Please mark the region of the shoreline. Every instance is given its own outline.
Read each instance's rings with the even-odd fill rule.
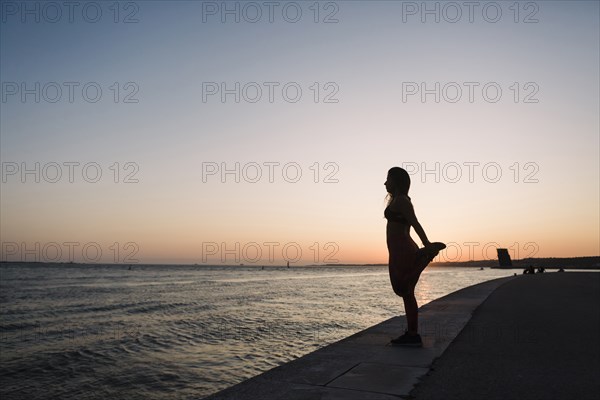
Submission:
[[[419,349],[390,346],[389,340],[403,332],[406,326],[406,320],[404,315],[394,317],[284,364],[230,387],[210,395],[205,399],[212,400],[237,399],[318,398],[329,395],[333,399],[389,399],[407,395],[420,378],[426,374],[436,358],[442,354],[470,319],[473,312],[496,288],[518,277],[511,276],[491,280],[458,290],[426,304],[419,309],[420,325],[424,347]]]
[[[88,266],[121,267],[125,268],[132,267],[162,267],[213,268],[283,269],[312,268],[345,268],[378,267],[385,268],[389,264],[353,264],[353,263],[289,265],[247,264],[242,265],[236,264],[223,264],[163,263],[105,263],[101,262],[95,263],[71,262],[19,261],[0,261],[0,267],[12,266],[51,267],[67,267]],[[531,265],[548,269],[583,270],[600,271],[600,256],[587,256],[585,257],[555,258],[536,258],[513,260],[513,266],[507,267],[500,267],[497,260],[485,260],[454,262],[432,262],[428,267],[443,268],[488,268],[502,270],[522,270]]]
[[[600,272],[582,273],[549,273],[498,278],[461,289],[424,305],[419,310],[419,330],[423,339],[423,348],[410,348],[391,346],[388,341],[402,332],[406,325],[404,316],[394,317],[313,352],[209,396],[208,400],[258,399],[263,400],[276,399],[389,400],[403,398],[418,400],[435,400],[441,398],[466,400],[519,398],[524,400],[533,399],[595,398],[600,389],[600,383],[595,377],[600,368],[600,317],[596,306],[600,301]]]

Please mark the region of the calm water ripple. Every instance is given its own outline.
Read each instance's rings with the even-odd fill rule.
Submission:
[[[2,264],[0,271],[0,393],[1,399],[167,399],[200,398],[303,355],[394,316],[404,313],[401,299],[393,295],[386,267],[336,267],[274,268],[166,266],[136,266],[131,270],[121,266],[87,265],[20,265]],[[467,286],[499,277],[513,275],[514,270],[429,267],[421,277],[416,294],[420,305]]]

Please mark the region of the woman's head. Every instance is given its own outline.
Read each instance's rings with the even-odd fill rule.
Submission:
[[[410,177],[406,170],[402,168],[398,167],[393,167],[388,171],[387,178],[385,185],[386,189],[390,196],[390,200],[393,200],[394,197],[398,195],[407,195],[410,187]]]

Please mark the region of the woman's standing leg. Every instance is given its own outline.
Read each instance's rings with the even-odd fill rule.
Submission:
[[[409,335],[416,335],[418,332],[418,306],[416,298],[414,292],[414,287],[402,295],[403,299],[407,322],[407,330]]]

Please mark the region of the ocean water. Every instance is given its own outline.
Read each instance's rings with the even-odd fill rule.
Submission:
[[[392,292],[386,267],[305,267],[283,268],[164,266],[137,265],[131,270],[123,266],[93,265],[30,265],[3,264],[0,268],[0,396],[1,400],[22,399],[198,399],[301,356],[387,319],[404,313],[402,300]],[[428,267],[422,275],[415,293],[421,305],[464,287],[521,271],[451,267]]]

